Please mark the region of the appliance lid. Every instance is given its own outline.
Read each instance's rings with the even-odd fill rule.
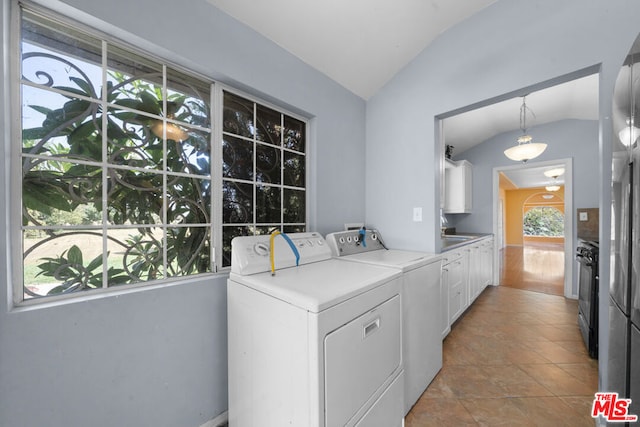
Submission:
[[[278,270],[273,277],[270,272],[244,276],[231,272],[230,280],[237,282],[311,312],[317,313],[397,278],[402,274],[399,270],[390,268],[334,259]]]
[[[355,261],[374,265],[378,265],[395,268],[399,268],[403,271],[407,271],[430,263],[439,261],[440,257],[436,254],[397,250],[383,250],[385,249],[346,256],[339,259],[350,261]]]

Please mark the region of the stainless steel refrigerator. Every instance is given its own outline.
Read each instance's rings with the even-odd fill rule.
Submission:
[[[617,392],[621,398],[631,398],[628,414],[640,415],[640,256],[640,140],[638,139],[640,122],[637,107],[640,103],[640,36],[636,41],[620,72],[615,88],[613,113],[615,137],[613,143],[614,148],[612,170],[612,213],[609,308],[609,356],[608,365],[609,379],[608,392]]]

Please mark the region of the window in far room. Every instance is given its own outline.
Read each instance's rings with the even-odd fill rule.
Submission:
[[[564,215],[560,210],[555,207],[538,206],[527,210],[523,219],[523,235],[528,236],[555,237],[560,237],[564,236]]]

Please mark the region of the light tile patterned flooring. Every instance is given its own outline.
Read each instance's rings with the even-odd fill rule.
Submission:
[[[595,426],[589,412],[598,384],[597,361],[589,358],[577,325],[577,302],[558,296],[501,286],[489,286],[452,328],[444,342],[443,355],[443,367],[405,419],[405,427],[512,426]]]

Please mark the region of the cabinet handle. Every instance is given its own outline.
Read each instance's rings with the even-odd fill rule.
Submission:
[[[448,272],[449,270],[445,268],[443,268],[442,271],[444,272]]]

